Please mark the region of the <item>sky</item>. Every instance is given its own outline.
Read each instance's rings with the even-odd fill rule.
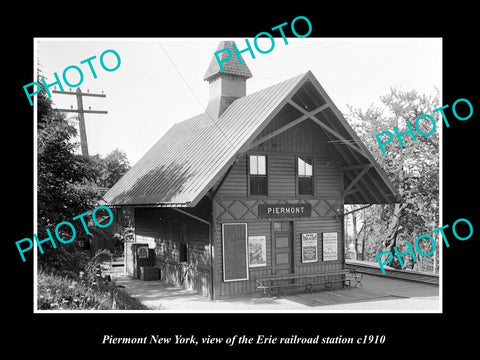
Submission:
[[[54,72],[61,78],[64,69],[72,64],[82,68],[84,78],[80,86],[82,92],[105,93],[107,98],[83,97],[84,109],[107,110],[108,114],[85,114],[89,155],[99,154],[105,156],[116,148],[125,152],[131,165],[135,164],[164,134],[172,125],[203,112],[208,102],[208,83],[202,80],[220,40],[235,40],[239,50],[244,48],[246,38],[36,38],[36,57],[33,64],[35,69],[37,63],[49,83],[54,82]],[[348,104],[365,110],[373,104],[378,105],[380,96],[387,94],[391,87],[406,91],[414,89],[420,93],[433,94],[436,88],[442,89],[442,38],[288,38],[288,46],[281,37],[275,39],[275,46],[269,54],[262,54],[256,51],[254,60],[247,51],[242,55],[253,75],[247,82],[247,95],[254,92],[310,70],[343,114],[349,114]],[[101,68],[99,61],[100,55],[108,49],[114,50],[120,55],[121,63],[117,70],[108,72]],[[76,96],[62,94],[51,94],[55,108],[76,108]],[[113,54],[107,53],[104,58],[107,67],[113,67],[117,64]],[[96,56],[92,61],[97,77],[93,77],[88,65],[80,61]],[[259,47],[266,50],[271,46],[269,38],[260,38]],[[79,81],[75,71],[69,70],[67,79],[74,84]],[[77,114],[69,113],[66,117],[75,118]],[[69,89],[61,80],[65,90]]]

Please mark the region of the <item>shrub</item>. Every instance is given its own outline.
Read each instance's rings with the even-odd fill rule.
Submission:
[[[54,273],[44,269],[40,269],[38,273],[37,287],[38,291],[37,304],[37,308],[40,310],[58,309],[63,310],[143,310],[148,309],[143,304],[120,289],[117,289],[112,283],[105,283],[101,289],[89,285],[83,281],[77,281],[74,279]]]
[[[98,251],[93,258],[89,260],[85,266],[83,271],[76,275],[69,271],[63,272],[49,268],[39,268],[37,279],[37,288],[38,292],[37,303],[37,309],[42,310],[58,309],[65,310],[144,310],[148,308],[142,304],[136,299],[120,289],[116,288],[111,282],[106,282],[102,279],[100,264],[111,259],[112,255],[108,250],[104,249]]]

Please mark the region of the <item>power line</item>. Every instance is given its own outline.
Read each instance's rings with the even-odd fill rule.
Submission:
[[[82,155],[88,158],[88,145],[87,141],[85,121],[84,117],[84,113],[104,114],[108,114],[108,111],[94,110],[84,110],[83,105],[83,96],[98,97],[106,97],[106,94],[96,94],[88,92],[86,93],[82,93],[80,88],[77,88],[76,92],[68,91],[63,91],[65,92],[55,90],[51,91],[54,93],[68,95],[75,95],[77,99],[77,109],[54,109],[54,110],[62,112],[78,113],[80,135]]]

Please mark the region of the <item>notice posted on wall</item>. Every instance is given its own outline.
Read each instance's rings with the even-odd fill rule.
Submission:
[[[333,261],[338,260],[338,237],[336,232],[332,232],[330,233],[324,233],[322,234],[323,240],[323,261]]]
[[[302,234],[302,263],[317,262],[318,260],[318,251],[317,233],[304,233],[306,234]]]

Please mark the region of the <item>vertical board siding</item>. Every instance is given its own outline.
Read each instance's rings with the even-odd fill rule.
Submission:
[[[208,295],[210,288],[209,284],[210,280],[210,269],[209,229],[208,226],[187,218],[178,217],[171,217],[177,214],[167,210],[156,208],[138,208],[136,211],[136,221],[135,234],[137,238],[155,244],[156,262],[161,271],[161,278],[170,284],[180,285],[183,274],[179,265],[180,233],[184,223],[186,223],[185,241],[188,248],[188,264],[193,268],[188,272],[183,284],[184,287],[193,289],[205,295]]]

